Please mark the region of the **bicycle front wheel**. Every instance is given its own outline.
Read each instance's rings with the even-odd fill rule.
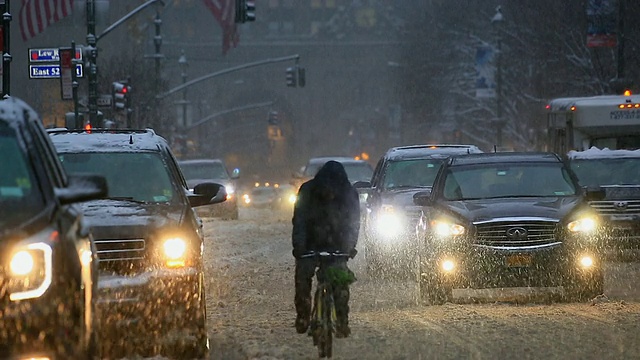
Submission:
[[[334,303],[331,295],[326,293],[323,299],[323,304],[324,310],[322,314],[322,324],[319,335],[318,344],[319,356],[330,358],[332,357],[332,343],[336,316]]]

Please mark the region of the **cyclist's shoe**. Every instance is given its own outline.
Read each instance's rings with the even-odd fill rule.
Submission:
[[[302,334],[306,332],[309,327],[309,319],[305,317],[297,316],[295,323],[295,325],[297,333]]]
[[[342,324],[338,323],[336,327],[336,332],[335,334],[336,338],[347,338],[350,334],[351,332],[349,327],[348,324],[344,323]]]

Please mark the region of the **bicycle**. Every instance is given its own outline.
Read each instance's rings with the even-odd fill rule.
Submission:
[[[309,336],[313,337],[314,346],[318,347],[319,358],[332,358],[332,342],[336,329],[337,318],[334,300],[333,287],[327,272],[329,268],[327,265],[331,263],[331,259],[338,257],[343,257],[348,258],[349,254],[334,252],[312,252],[302,256],[302,258],[308,258],[312,257],[318,259],[318,268],[316,271],[316,277],[317,281],[312,310],[309,332]]]

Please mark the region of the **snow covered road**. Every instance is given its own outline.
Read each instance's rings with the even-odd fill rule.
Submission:
[[[640,263],[607,264],[606,281],[606,296],[587,303],[550,303],[534,298],[532,302],[486,300],[479,303],[458,303],[439,306],[424,306],[416,304],[416,283],[409,281],[369,279],[365,273],[362,252],[350,265],[359,280],[352,286],[351,309],[351,338],[335,340],[334,359],[636,359],[640,359]],[[277,214],[265,209],[241,209],[240,220],[232,221],[205,218],[206,246],[205,250],[210,334],[213,359],[316,359],[317,352],[309,336],[297,334],[293,326],[295,315],[293,304],[293,262],[290,243],[290,214]]]

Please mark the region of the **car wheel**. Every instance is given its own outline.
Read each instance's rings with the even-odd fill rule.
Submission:
[[[438,276],[435,269],[431,268],[426,268],[421,266],[420,268],[418,284],[419,292],[419,298],[420,302],[430,305],[441,305],[452,300],[452,288],[441,281]]]
[[[568,301],[578,301],[578,302],[591,300],[597,296],[603,294],[604,290],[604,275],[602,270],[598,270],[586,276],[585,275],[572,273],[568,276],[568,282],[564,285],[565,299]]]
[[[190,359],[204,359],[208,358],[209,350],[209,342],[206,325],[206,300],[204,284],[204,275],[200,274],[200,286],[198,302],[190,306],[185,326],[191,326],[194,337],[193,341],[185,342],[182,347],[181,356]]]
[[[239,212],[237,207],[235,207],[232,211],[230,217],[230,219],[234,220],[238,220],[239,216]]]

